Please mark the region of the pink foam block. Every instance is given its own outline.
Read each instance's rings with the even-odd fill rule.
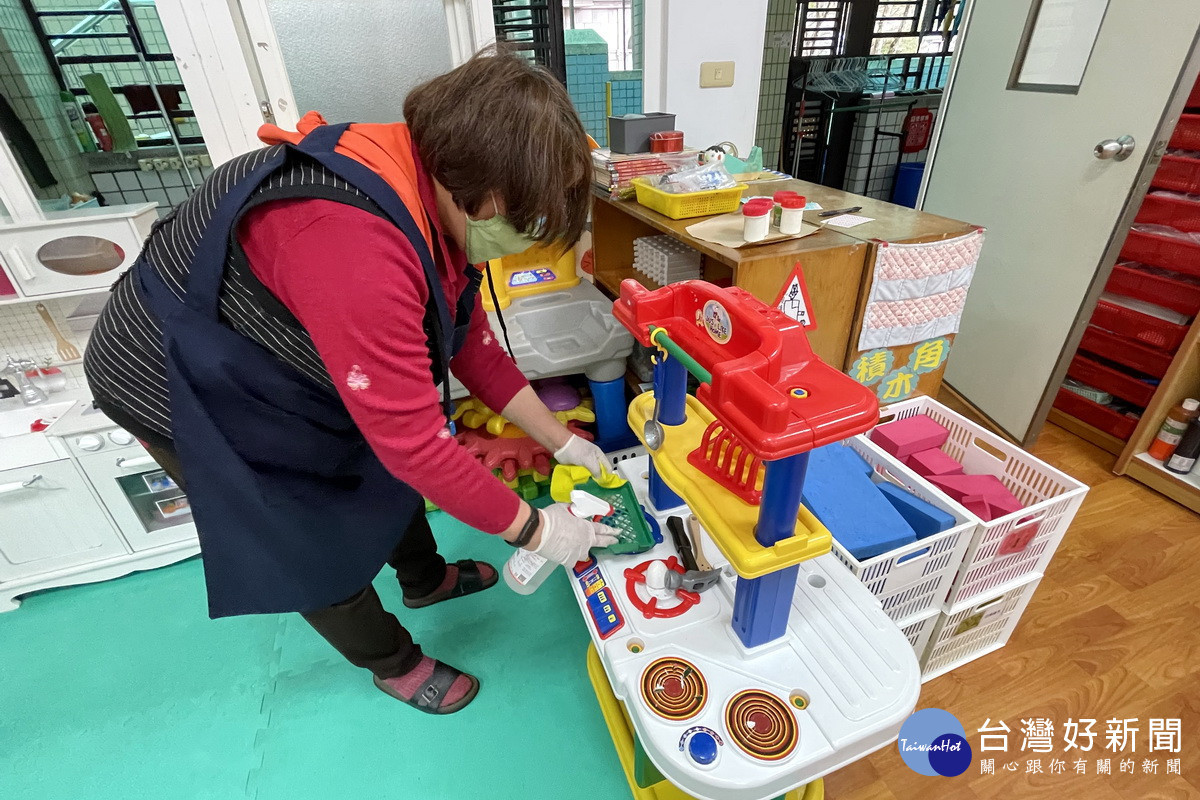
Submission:
[[[949,436],[947,429],[926,415],[916,415],[911,417],[881,425],[872,430],[870,434],[871,440],[902,461],[915,453],[927,450],[940,448]]]
[[[961,464],[941,450],[935,449],[918,451],[910,455],[904,463],[920,475],[927,478],[936,475],[963,474],[963,468]]]
[[[965,504],[969,501],[974,503],[985,501],[989,488],[987,480],[990,476],[955,474],[935,475],[929,477],[929,481],[939,488],[953,499],[961,504]]]
[[[929,476],[928,480],[981,519],[989,521],[1019,510],[1023,507],[1019,500],[1006,488],[1000,480],[991,475],[973,475],[949,474]]]
[[[997,479],[993,478],[994,483],[990,483],[988,492],[984,498],[989,510],[989,516],[981,518],[990,521],[1019,511],[1025,507],[1018,498],[1014,495]]]

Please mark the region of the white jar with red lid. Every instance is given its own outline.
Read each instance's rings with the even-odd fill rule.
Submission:
[[[766,238],[770,231],[770,222],[771,214],[774,204],[770,198],[756,198],[748,201],[743,205],[742,211],[744,223],[743,239],[748,242],[760,241]]]
[[[796,194],[779,199],[780,210],[779,229],[781,234],[792,235],[798,234],[801,230],[803,222],[803,214],[806,203],[806,197]]]

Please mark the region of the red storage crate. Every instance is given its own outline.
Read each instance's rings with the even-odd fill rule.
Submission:
[[[1127,416],[1115,410],[1097,403],[1061,387],[1054,403],[1054,407],[1071,416],[1110,434],[1126,442],[1138,425],[1138,420]]]
[[[1124,260],[1136,261],[1147,265],[1161,267],[1192,275],[1200,276],[1200,242],[1159,234],[1135,230],[1130,230],[1120,256]]]
[[[1068,376],[1088,385],[1131,403],[1144,407],[1148,405],[1157,387],[1146,383],[1132,375],[1102,364],[1078,353],[1069,365]]]
[[[1200,79],[1198,79],[1191,92],[1186,104],[1188,108],[1200,107]]]
[[[1161,378],[1166,372],[1173,358],[1172,354],[1140,344],[1134,340],[1089,325],[1081,340],[1080,349],[1139,371],[1156,378]]]
[[[1200,192],[1200,159],[1177,155],[1166,155],[1162,157],[1161,163],[1152,180],[1153,187],[1192,194]]]
[[[1193,151],[1200,150],[1200,114],[1188,114],[1184,113],[1181,117],[1169,141],[1169,147]]]
[[[1175,351],[1187,333],[1188,326],[1177,324],[1104,300],[1100,300],[1091,319],[1092,324],[1121,335],[1126,336],[1144,344],[1170,352]]]
[[[1190,280],[1178,274],[1133,263],[1117,263],[1105,288],[1109,292],[1147,301],[1189,315],[1200,313],[1200,281]]]
[[[1181,231],[1200,232],[1200,196],[1195,201],[1159,194],[1147,194],[1134,222],[1169,226]]]

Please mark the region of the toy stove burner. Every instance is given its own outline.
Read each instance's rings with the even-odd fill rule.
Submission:
[[[644,671],[641,678],[641,697],[653,712],[666,719],[678,721],[693,717],[705,706],[708,696],[706,680],[695,666],[683,659],[668,657],[653,661]]]
[[[798,726],[794,715],[784,702],[768,692],[757,690],[745,690],[732,697],[725,710],[725,723],[730,737],[739,748],[754,758],[770,761],[783,759],[793,751],[798,742]]]
[[[625,571],[627,595],[632,605],[636,608],[647,618],[669,618],[679,616],[700,601],[700,594],[680,588],[674,590],[673,596],[678,602],[665,608],[659,605],[659,598],[647,583],[647,571],[653,564],[662,563],[666,569],[683,574],[685,571],[674,555],[663,561],[651,559]],[[644,587],[648,596],[644,598],[639,591],[639,585]]]

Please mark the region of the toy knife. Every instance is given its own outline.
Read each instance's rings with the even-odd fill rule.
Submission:
[[[667,521],[667,525],[685,571],[694,572],[699,569],[690,540],[685,530],[682,518],[677,516],[670,516]]]
[[[689,515],[687,522],[696,561],[698,568],[702,570],[711,570],[712,566],[705,556],[701,539],[701,531],[699,522],[696,515]]]

